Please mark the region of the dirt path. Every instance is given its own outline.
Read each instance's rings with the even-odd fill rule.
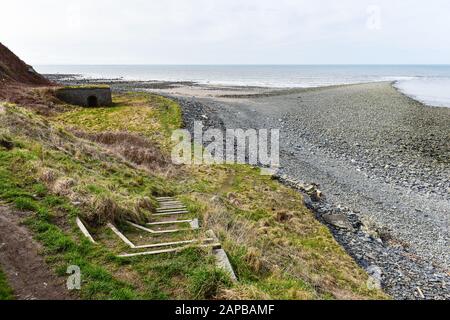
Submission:
[[[5,206],[0,206],[0,265],[6,275],[8,282],[14,291],[16,299],[23,300],[66,300],[75,298],[65,288],[64,279],[58,279],[50,269],[39,254],[42,247],[34,241],[29,230],[19,223],[26,216]]]

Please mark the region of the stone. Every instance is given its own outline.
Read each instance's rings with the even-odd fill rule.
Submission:
[[[324,221],[329,224],[340,229],[348,230],[353,231],[354,229],[352,225],[345,215],[343,214],[327,214],[323,216]]]
[[[317,189],[311,190],[313,191],[308,192],[308,194],[311,198],[312,201],[317,202],[321,201],[323,197],[323,193],[319,190]]]
[[[93,86],[91,87],[70,87],[58,89],[56,93],[57,98],[65,102],[70,104],[88,107],[108,106],[112,105],[112,98],[111,89],[108,87]]]
[[[311,210],[314,209],[314,205],[311,199],[308,195],[305,195],[303,196],[304,200],[304,204],[307,208]]]
[[[226,253],[223,249],[214,249],[213,251],[213,255],[215,256],[217,264],[218,267],[226,272],[230,277],[230,278],[233,282],[237,282],[237,278],[235,273]]]
[[[195,219],[191,221],[190,224],[191,228],[195,230],[196,230],[200,228],[199,224],[199,220],[197,219]]]

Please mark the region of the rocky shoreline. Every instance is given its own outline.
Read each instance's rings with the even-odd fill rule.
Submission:
[[[280,181],[289,186],[297,189],[304,194],[306,205],[315,212],[317,219],[329,227],[335,238],[355,260],[361,266],[377,281],[386,292],[396,299],[403,299],[407,300],[416,299],[450,299],[450,294],[448,290],[449,276],[444,270],[436,268],[432,263],[418,258],[412,250],[395,240],[389,232],[374,225],[369,221],[362,221],[360,217],[348,207],[335,206],[327,201],[312,201],[308,194],[304,192],[303,183],[284,175],[277,177]]]
[[[363,221],[359,215],[347,207],[333,204],[324,197],[317,197],[317,190],[312,185],[288,176],[282,172],[274,177],[284,184],[298,190],[305,196],[305,205],[315,212],[317,219],[326,225],[331,231],[336,239],[355,260],[363,268],[377,281],[379,281],[383,289],[394,298],[402,300],[421,299],[450,299],[449,285],[450,281],[450,276],[444,269],[437,267],[431,262],[419,258],[414,251],[395,239],[388,230],[378,227],[369,220]],[[191,99],[172,97],[178,101],[182,107],[184,120],[191,132],[193,121],[202,121],[206,127],[225,128],[222,120],[218,114],[209,106]]]

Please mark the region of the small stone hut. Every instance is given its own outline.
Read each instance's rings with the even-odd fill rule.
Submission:
[[[57,90],[56,93],[57,98],[61,100],[70,104],[88,107],[108,106],[112,105],[112,96],[110,87],[106,86],[81,86],[79,87],[65,87]]]

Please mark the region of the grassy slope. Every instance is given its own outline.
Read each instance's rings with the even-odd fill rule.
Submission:
[[[79,140],[60,129],[49,132],[48,125],[45,120],[20,108],[9,106],[0,118],[3,130],[0,140],[12,142],[15,147],[11,150],[0,148],[0,197],[20,209],[35,212],[33,216],[25,221],[36,234],[36,238],[43,243],[47,260],[59,275],[64,276],[68,265],[77,265],[81,267],[83,283],[80,295],[86,299],[146,299],[189,298],[208,298],[211,293],[204,289],[209,283],[213,284],[227,283],[222,274],[215,269],[212,259],[199,250],[191,249],[175,256],[161,256],[136,259],[132,261],[120,260],[115,257],[112,251],[99,246],[94,246],[82,238],[75,225],[74,220],[77,215],[90,219],[92,212],[98,212],[104,208],[107,215],[111,209],[121,211],[107,206],[110,202],[124,209],[135,198],[160,192],[170,190],[170,186],[141,170],[132,168],[117,157],[111,156],[95,146],[88,148],[88,142]],[[60,183],[71,179],[76,180],[75,185]],[[115,198],[104,200],[112,194],[118,194]],[[81,200],[85,204],[79,205],[74,200]],[[81,199],[70,199],[75,195]],[[71,194],[68,189],[75,190]]]
[[[69,127],[95,134],[114,131],[138,134],[159,146],[163,153],[168,152],[170,131],[182,125],[180,109],[174,102],[154,95],[128,94],[115,97],[115,107],[90,109],[76,108],[51,120],[52,130],[48,132],[49,122],[17,107],[8,107],[6,115],[1,116],[4,139],[13,141],[15,148],[11,150],[0,149],[0,197],[13,203],[19,208],[37,213],[27,222],[45,246],[47,259],[61,275],[69,264],[77,264],[82,267],[84,278],[81,295],[85,298],[146,298],[161,299],[192,298],[197,299],[217,297],[224,298],[314,299],[339,298],[383,298],[383,293],[368,290],[366,285],[367,276],[337,244],[327,229],[315,220],[312,213],[305,208],[299,194],[266,177],[260,175],[258,170],[247,166],[210,166],[152,168],[136,167],[122,158],[124,154],[77,138],[66,132],[64,128]],[[154,202],[153,195],[181,195],[192,211],[200,215],[205,227],[214,229],[219,236],[240,280],[238,285],[231,285],[226,276],[214,267],[213,258],[204,250],[190,249],[178,254],[122,260],[115,259],[114,254],[125,248],[100,226],[107,214],[115,218],[130,217],[143,220]],[[93,246],[81,238],[73,223],[76,214],[100,225],[92,230],[105,247]]]
[[[9,286],[7,282],[7,280],[4,274],[0,268],[0,300],[13,300],[14,298],[12,289]]]

